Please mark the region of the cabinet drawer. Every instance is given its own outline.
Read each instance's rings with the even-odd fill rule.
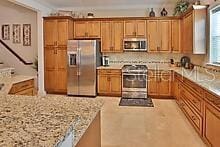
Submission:
[[[190,88],[193,92],[201,97],[203,97],[203,89],[199,86],[185,78],[184,79],[184,84],[186,84],[188,88]]]
[[[202,116],[203,112],[202,114],[203,108],[203,100],[201,98],[200,99],[198,95],[195,95],[197,94],[192,92],[194,91],[192,91],[186,87],[184,85],[182,91],[181,89],[181,94],[185,96],[186,100],[190,105],[194,107],[197,112]]]
[[[180,75],[176,73],[174,74],[174,78],[180,81],[183,81],[183,77]]]
[[[98,74],[121,74],[121,70],[119,69],[100,69],[99,71],[98,69]]]
[[[195,115],[197,114],[195,113],[184,103],[182,109],[183,107],[183,112],[184,110],[187,116],[190,120],[196,129],[200,134],[201,136],[202,134],[202,119],[199,115]]]
[[[202,135],[202,124],[203,126],[202,121],[202,117],[200,116],[192,109],[184,102],[182,103],[182,107],[181,107],[184,112],[185,113],[187,117],[195,128],[197,132],[201,135]],[[186,99],[182,94],[181,98],[182,97],[181,99],[185,100]]]
[[[26,89],[33,88],[34,86],[34,80],[30,80],[26,81],[14,84],[11,89],[10,92],[10,94],[14,94],[18,92]]]
[[[14,94],[16,95],[20,95],[33,96],[34,94],[34,89],[33,88],[29,88],[29,89],[24,90],[17,93]]]
[[[218,97],[207,92],[205,92],[205,100],[217,107],[219,110],[220,112],[220,97]]]

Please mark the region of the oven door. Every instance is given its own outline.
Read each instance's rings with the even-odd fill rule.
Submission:
[[[123,93],[124,92],[128,91],[127,92],[131,91],[138,92],[146,92],[147,90],[147,77],[146,73],[123,73],[122,86]]]

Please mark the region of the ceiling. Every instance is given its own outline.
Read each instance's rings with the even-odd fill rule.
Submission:
[[[151,6],[158,6],[173,5],[178,1],[176,0],[36,0],[39,2],[43,4],[48,4],[56,8],[108,8],[106,7],[114,9],[115,8],[123,8],[128,7],[126,8],[136,7],[136,8],[140,7],[144,8],[143,7],[149,8]]]

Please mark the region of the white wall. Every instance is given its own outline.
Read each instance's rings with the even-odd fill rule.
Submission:
[[[37,14],[36,12],[31,10],[15,4],[7,1],[0,1],[0,26],[4,24],[9,24],[10,26],[10,40],[4,40],[5,43],[10,47],[20,56],[27,62],[33,62],[37,55]],[[7,65],[15,68],[16,73],[26,75],[36,75],[35,69],[34,71],[32,67],[33,66],[29,66],[25,65],[18,60],[15,56],[10,53],[5,49],[1,49],[0,54],[1,52],[1,60]],[[23,32],[22,25],[24,24],[31,24],[31,46],[23,46]],[[12,24],[20,24],[21,26],[21,43],[19,44],[14,44],[12,40]],[[0,29],[0,35],[1,33],[2,29],[1,31]],[[2,45],[1,48],[3,48]]]

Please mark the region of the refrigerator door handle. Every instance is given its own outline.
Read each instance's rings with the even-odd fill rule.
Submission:
[[[82,49],[78,48],[77,49],[77,76],[80,76],[80,71],[81,57],[81,51],[80,50]]]

